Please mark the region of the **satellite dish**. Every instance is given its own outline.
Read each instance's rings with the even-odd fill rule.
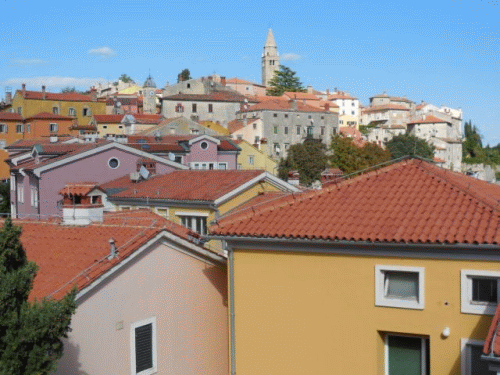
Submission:
[[[116,104],[116,105],[118,108],[121,107],[122,103],[121,105],[121,102],[118,101]]]
[[[171,152],[169,152],[168,156],[169,160],[174,161],[175,161],[175,154],[174,154]]]
[[[142,165],[139,171],[139,173],[144,180],[146,180],[149,176],[150,172],[143,166]]]

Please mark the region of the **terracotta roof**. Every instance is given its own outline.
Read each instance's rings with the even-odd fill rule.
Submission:
[[[42,136],[28,139],[22,139],[15,142],[6,147],[9,149],[16,149],[20,148],[25,149],[25,148],[30,149],[37,144],[45,145],[46,144],[51,144],[51,136]],[[58,144],[69,141],[69,140],[76,139],[76,137],[69,135],[58,135],[57,137],[58,141],[57,142]]]
[[[409,111],[409,109],[403,106],[394,104],[385,104],[387,105],[373,106],[372,106],[364,108],[362,112],[365,113],[375,112],[393,110],[400,110]]]
[[[1,120],[10,121],[23,121],[23,117],[17,113],[9,112],[0,112],[0,122]]]
[[[282,95],[291,99],[304,100],[319,100],[321,99],[313,94],[305,92],[286,92]]]
[[[105,272],[131,255],[150,239],[164,230],[174,234],[179,237],[191,241],[199,235],[153,213],[149,210],[136,210],[124,212],[105,213],[103,223],[95,223],[85,226],[70,226],[61,224],[61,219],[41,220],[14,220],[14,224],[22,226],[21,241],[29,260],[35,261],[40,268],[35,279],[30,299],[48,297],[56,299],[63,297],[75,284],[80,290],[90,284]],[[111,260],[106,259],[110,252],[109,238],[114,238],[119,256]]]
[[[99,124],[116,124],[121,122],[124,116],[123,114],[109,114],[99,115],[95,114],[97,115],[93,115],[94,120]]]
[[[333,94],[327,97],[327,100],[347,99],[348,100],[356,100],[357,98],[351,96],[346,94],[340,93],[336,93],[338,94]]]
[[[134,148],[143,150],[151,153],[160,152],[188,152],[188,146],[182,147],[181,142],[185,142],[198,137],[201,135],[172,135],[162,136],[158,138],[153,136],[133,135],[135,136],[128,136],[128,141],[127,145]],[[217,139],[221,142],[217,147],[217,151],[238,151],[238,148],[224,137],[216,136],[210,136]]]
[[[233,84],[241,84],[257,86],[262,87],[266,87],[263,85],[261,85],[254,82],[244,80],[237,78],[232,78],[227,80],[226,79],[226,83]]]
[[[412,103],[414,102],[404,97],[390,97],[390,100],[393,101],[399,101],[403,102]]]
[[[500,335],[497,333],[500,321],[500,302],[497,306],[496,311],[491,323],[488,334],[485,341],[483,348],[483,355],[492,357],[494,359],[498,360],[500,357]]]
[[[426,103],[422,103],[416,106],[416,110],[419,110],[423,108],[428,104]]]
[[[45,92],[46,100],[59,101],[75,101],[88,102],[92,102],[92,99],[90,95],[86,95],[75,93],[55,93]],[[24,97],[26,99],[43,100],[43,93],[40,91],[24,91]],[[23,94],[22,90],[17,91]]]
[[[182,171],[176,171],[163,175],[159,175],[153,176],[147,180],[136,183],[132,183],[128,175],[101,185],[104,190],[121,188],[126,190],[113,194],[112,198],[139,198],[198,201],[214,201],[237,188],[247,182],[265,173],[260,170],[184,170]]]
[[[37,114],[26,119],[25,120],[25,121],[32,120],[42,119],[65,120],[70,120],[70,121],[74,119],[73,117],[58,115],[60,114],[55,114],[47,112],[42,112]]]
[[[134,114],[131,116],[133,116],[138,124],[159,124],[163,120],[163,116],[160,114]]]
[[[116,98],[118,102],[119,102],[123,105],[138,105],[139,103],[139,98],[135,97],[123,97],[117,96]],[[109,106],[114,106],[114,96],[111,96],[106,99],[106,105]]]
[[[245,110],[241,110],[240,112],[248,112],[264,110],[289,111],[295,111],[292,108],[292,101],[289,101],[281,99],[270,99],[249,107]],[[296,101],[297,107],[296,112],[325,112],[325,111],[313,106],[306,104],[304,104],[300,101]]]
[[[450,122],[441,119],[432,115],[424,115],[422,118],[408,122],[408,124],[420,124],[439,123],[448,123]]]
[[[213,234],[229,236],[269,237],[307,239],[416,243],[435,243],[500,244],[500,187],[457,173],[446,170],[420,160],[409,160],[400,162],[360,176],[334,184],[320,190],[287,197],[280,202],[270,204],[245,215],[236,215],[226,218],[210,229]]]
[[[57,193],[60,195],[76,195],[83,196],[87,195],[90,191],[94,190],[97,184],[96,182],[76,182],[72,183],[66,184],[66,186]]]
[[[251,199],[233,209],[221,217],[221,218],[246,211],[255,209],[260,207],[265,204],[268,204],[272,202],[285,196],[291,195],[291,192],[274,191],[272,192],[261,192],[257,195]]]
[[[243,128],[244,128],[244,120],[233,120],[228,123],[228,130],[231,134]],[[247,125],[257,121],[257,119],[248,119],[247,121]]]
[[[213,91],[212,93],[206,94],[177,94],[164,97],[163,96],[163,100],[195,101],[230,102],[238,102],[240,103],[245,101],[245,99],[249,100],[249,97],[246,96],[234,91]]]
[[[441,158],[435,157],[434,156],[433,161],[436,163],[445,163],[446,161],[446,160]]]

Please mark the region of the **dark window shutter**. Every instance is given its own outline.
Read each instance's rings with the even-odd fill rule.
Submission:
[[[153,355],[152,328],[152,323],[135,328],[135,340],[136,362],[136,373],[140,372],[153,367]]]

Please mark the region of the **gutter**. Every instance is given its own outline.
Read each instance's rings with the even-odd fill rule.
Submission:
[[[124,198],[118,197],[108,196],[108,201],[117,204],[137,205],[140,203],[146,203],[147,205],[154,204],[173,205],[183,207],[194,207],[196,208],[201,207],[205,208],[216,209],[216,207],[213,203],[213,201],[201,201],[179,200],[159,199],[150,197],[140,198]]]
[[[232,249],[229,249],[228,260],[229,265],[229,292],[230,304],[229,308],[230,318],[230,367],[231,375],[236,375],[236,366],[235,359],[236,355],[235,350],[235,316],[234,293],[234,253]]]

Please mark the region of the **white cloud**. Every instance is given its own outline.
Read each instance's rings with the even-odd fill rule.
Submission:
[[[303,56],[293,53],[286,53],[280,58],[284,61],[296,61],[301,59],[302,57]]]
[[[30,67],[48,64],[48,61],[41,59],[17,59],[11,61],[13,65],[19,66]]]
[[[40,91],[41,86],[45,85],[48,89],[52,88],[74,87],[85,89],[98,84],[107,82],[107,80],[103,78],[94,78],[88,77],[84,78],[70,77],[44,76],[38,76],[40,77],[20,78],[12,78],[0,82],[0,86],[21,86],[24,82],[28,88],[33,88]]]
[[[92,55],[96,55],[101,57],[104,58],[108,58],[112,57],[116,55],[116,52],[112,49],[108,47],[104,46],[103,47],[92,49],[91,49],[87,52]]]
[[[245,55],[246,56],[241,56],[241,61],[248,61],[249,59],[249,57]]]

